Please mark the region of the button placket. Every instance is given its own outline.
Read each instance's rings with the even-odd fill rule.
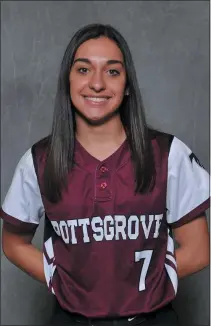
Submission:
[[[110,191],[109,187],[110,181],[110,176],[109,169],[104,165],[106,164],[101,163],[101,165],[99,165],[97,169],[96,180],[96,185],[95,183],[96,189],[96,198],[100,199],[98,200],[102,199],[102,200],[110,197]]]
[[[102,182],[100,186],[102,189],[108,188],[107,187],[107,182]]]

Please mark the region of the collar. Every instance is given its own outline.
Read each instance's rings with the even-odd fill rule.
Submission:
[[[90,154],[81,144],[76,138],[75,140],[75,153],[74,160],[76,165],[80,166],[80,167],[89,171],[92,172],[96,170],[96,168],[104,167],[109,169],[113,171],[118,169],[122,166],[125,165],[130,158],[131,156],[129,144],[127,139],[124,140],[124,141],[115,152],[102,161],[99,160]]]

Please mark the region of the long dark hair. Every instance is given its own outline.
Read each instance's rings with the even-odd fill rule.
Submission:
[[[127,82],[126,86],[129,90],[129,94],[124,99],[119,110],[121,119],[124,127],[126,131],[131,150],[131,155],[134,166],[134,173],[136,185],[135,192],[144,193],[151,190],[154,184],[155,176],[155,170],[150,138],[149,131],[145,119],[144,110],[133,61],[130,50],[125,40],[117,30],[110,25],[92,24],[79,29],[69,43],[64,54],[60,70],[56,95],[52,130],[48,139],[46,163],[43,178],[45,195],[48,200],[55,203],[61,199],[62,191],[68,187],[67,180],[70,172],[74,163],[75,123],[73,105],[71,104],[69,78],[69,75],[76,51],[82,43],[90,39],[95,39],[103,36],[115,41],[123,55],[126,71]]]

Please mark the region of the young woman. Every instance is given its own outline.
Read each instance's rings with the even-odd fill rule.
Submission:
[[[209,176],[190,149],[180,140],[174,136],[152,130],[146,124],[141,97],[131,54],[127,44],[123,37],[111,26],[95,24],[84,27],[76,33],[70,42],[64,54],[59,77],[52,131],[49,136],[33,145],[23,156],[18,164],[9,190],[2,206],[1,215],[4,220],[2,243],[5,255],[11,262],[36,279],[44,283],[56,297],[57,308],[50,325],[74,325],[82,323],[91,325],[114,324],[177,326],[177,318],[170,304],[177,294],[178,279],[202,270],[209,264],[209,240],[205,212],[209,206]],[[42,215],[45,214],[45,228],[43,252],[38,251],[31,242]],[[178,244],[178,249],[174,249],[173,234]]]

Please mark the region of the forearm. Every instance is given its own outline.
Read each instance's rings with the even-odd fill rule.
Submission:
[[[19,268],[26,273],[35,279],[41,282],[46,284],[44,272],[43,255],[41,251],[40,251],[31,244],[18,244],[14,246],[9,250],[5,252],[5,255],[8,259],[10,261]]]
[[[177,267],[177,271],[179,279],[183,278],[187,276],[195,273],[198,272],[208,266],[209,262],[207,259],[205,259],[203,255],[198,255],[187,248],[179,247],[181,248],[176,249],[175,255],[176,257]]]

